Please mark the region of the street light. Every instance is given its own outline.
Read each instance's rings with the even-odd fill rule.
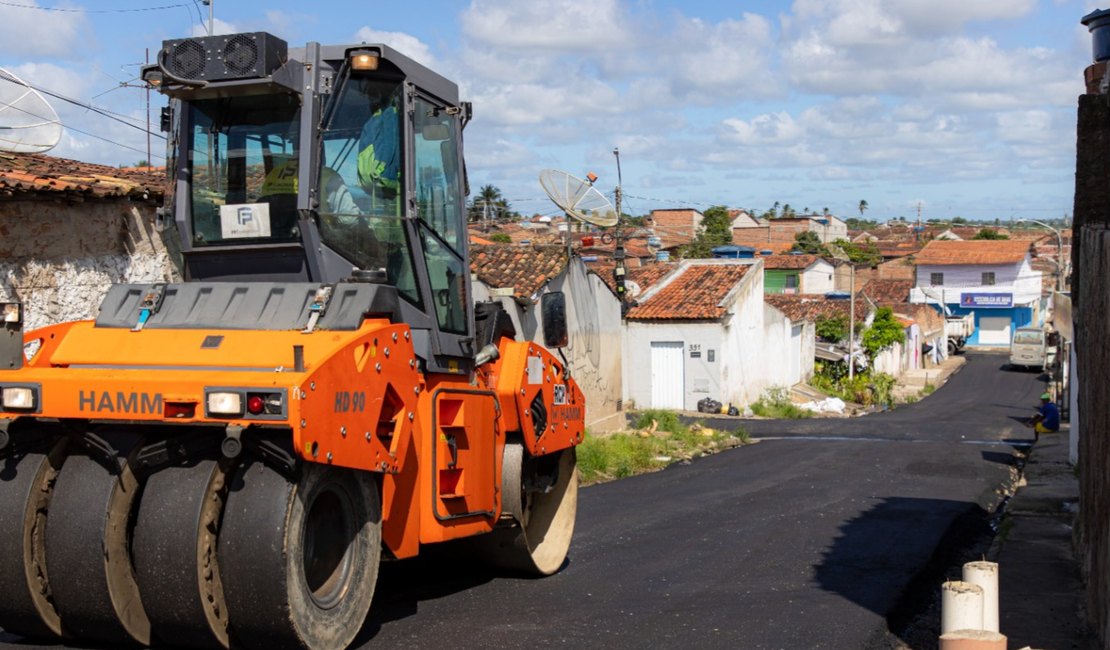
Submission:
[[[1064,269],[1062,255],[1062,237],[1060,232],[1055,228],[1043,222],[1031,219],[1018,219],[1016,223],[1031,223],[1045,228],[1051,231],[1055,234],[1057,242],[1057,260],[1056,264],[1057,286],[1058,291],[1064,291]]]

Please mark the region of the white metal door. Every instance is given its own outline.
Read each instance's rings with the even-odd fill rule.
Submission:
[[[683,342],[651,342],[651,408],[680,410],[684,408],[684,372],[683,355],[685,346]]]
[[[1011,317],[981,317],[979,324],[979,343],[985,345],[1009,345],[1011,337]]]

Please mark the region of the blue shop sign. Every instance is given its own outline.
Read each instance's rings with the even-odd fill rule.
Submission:
[[[980,308],[1011,308],[1013,305],[1013,294],[1009,293],[961,293],[961,307]]]

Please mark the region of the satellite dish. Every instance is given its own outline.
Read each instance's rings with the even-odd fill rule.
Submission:
[[[0,68],[0,151],[23,153],[40,153],[52,149],[60,140],[62,133],[62,126],[57,114],[47,101],[36,91],[15,75],[4,68]]]
[[[583,180],[559,170],[546,169],[540,172],[539,181],[544,190],[554,203],[564,210],[567,215],[599,227],[609,227],[617,224],[618,216],[611,202],[587,180]]]

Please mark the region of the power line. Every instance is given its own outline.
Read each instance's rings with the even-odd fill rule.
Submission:
[[[106,109],[94,106],[91,104],[65,96],[37,85],[27,82],[23,82],[27,87],[98,114],[109,119],[113,120],[144,133],[164,139],[166,138],[160,133],[155,133],[143,127],[127,120],[133,119]],[[19,82],[0,73],[0,77],[15,83]],[[0,4],[4,3],[0,0]]]
[[[35,5],[30,5],[0,0],[0,6],[42,11],[48,11],[70,13],[79,13],[102,14],[143,12],[164,10],[185,7],[191,6],[185,3],[152,7],[113,9],[90,9],[78,8],[46,7]]]

